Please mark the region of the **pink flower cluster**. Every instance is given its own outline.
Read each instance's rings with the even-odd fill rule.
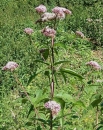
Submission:
[[[70,14],[71,16],[72,12],[71,11],[65,8],[61,7],[58,7],[58,6],[54,8],[53,7],[52,12],[55,13],[58,19],[64,19],[65,18],[65,14]]]
[[[44,13],[41,17],[42,21],[46,21],[55,19],[56,17],[55,13],[51,13],[48,12]]]
[[[46,12],[47,10],[45,6],[43,5],[39,5],[39,6],[35,8],[38,14],[39,13],[40,14]]]
[[[34,32],[33,29],[29,28],[25,28],[24,31],[25,33],[30,35]]]
[[[50,28],[48,26],[46,27],[41,31],[45,36],[52,37],[52,38],[55,37],[56,31],[55,30]]]
[[[85,37],[83,33],[80,31],[76,31],[76,35],[81,36],[79,37],[84,38]]]
[[[19,66],[16,62],[10,61],[1,69],[4,70],[9,70],[13,71],[14,70]]]
[[[89,61],[91,62],[87,62],[86,65],[88,65],[92,67],[97,70],[101,70],[101,66],[95,61]]]
[[[60,104],[56,103],[58,102],[53,101],[49,101],[44,104],[45,108],[50,109],[52,111],[52,115],[55,116],[58,114],[61,108]]]

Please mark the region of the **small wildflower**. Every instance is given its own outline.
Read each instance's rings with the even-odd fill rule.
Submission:
[[[89,18],[85,19],[89,22],[93,22],[93,19]]]
[[[47,102],[46,102],[44,106],[46,107],[44,108],[50,109],[52,111],[52,115],[55,116],[58,114],[61,108],[60,104],[56,103],[58,102],[53,101],[49,101]]]
[[[103,80],[98,79],[98,80],[95,81],[101,83],[103,82]]]
[[[19,66],[16,62],[10,61],[1,69],[4,70],[9,70],[13,71],[14,70]]]
[[[89,61],[91,62],[87,62],[86,65],[88,65],[92,67],[97,70],[101,70],[101,66],[95,61]]]
[[[47,12],[45,13],[40,17],[45,20],[42,20],[45,21],[46,19],[46,21],[50,20],[54,20],[56,17],[55,13],[51,13]]]
[[[35,8],[37,13],[42,14],[40,13],[45,13],[47,10],[45,6],[43,5],[39,5],[39,6]]]
[[[56,14],[54,13],[44,12],[46,13],[42,14],[40,19],[36,21],[36,23],[41,22],[45,22],[53,20],[56,18]]]
[[[80,31],[76,31],[76,35],[81,36],[79,37],[84,38],[85,37],[83,33]]]
[[[53,14],[54,12],[57,16],[57,18],[62,19],[66,18],[65,17],[65,14],[70,14],[71,16],[72,12],[71,11],[65,8],[61,7],[58,7],[58,6],[52,9]]]
[[[24,31],[25,33],[30,35],[34,32],[33,29],[29,28],[25,28]]]
[[[102,20],[100,19],[95,19],[96,22],[102,22]]]
[[[45,36],[52,37],[52,38],[55,37],[56,31],[55,30],[50,28],[48,26],[46,27],[41,31]]]

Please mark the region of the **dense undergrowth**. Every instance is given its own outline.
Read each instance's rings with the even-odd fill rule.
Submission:
[[[38,5],[43,4],[47,7],[49,11],[56,6],[66,7],[72,11],[72,15],[66,17],[66,19],[56,22],[56,36],[54,40],[54,55],[56,64],[55,67],[58,71],[60,67],[67,68],[66,73],[62,72],[62,73],[57,72],[54,85],[55,85],[54,100],[60,103],[62,109],[60,113],[53,120],[53,128],[56,130],[92,130],[94,129],[99,130],[103,129],[103,72],[103,37],[102,33],[103,27],[103,2],[100,0],[83,0],[69,0],[61,1],[57,0],[52,2],[48,0],[37,1],[33,0],[4,0],[0,2],[0,68],[0,129],[3,130],[45,130],[45,129],[49,130],[50,119],[49,118],[49,111],[44,108],[44,103],[50,99],[50,76],[49,65],[47,68],[46,64],[49,63],[49,54],[48,50],[51,40],[41,34],[41,30],[48,25],[53,27],[54,23],[50,22],[46,22],[42,24],[34,24],[39,17],[35,10]],[[14,72],[8,71],[3,71],[2,68],[8,61],[13,61],[18,62],[19,66]],[[95,70],[85,64],[90,61],[95,61],[99,63],[101,67],[101,70]],[[32,28],[34,31],[31,36],[24,33],[24,29],[28,27]],[[77,30],[81,31],[84,35],[84,39],[76,35]],[[40,49],[47,49],[44,53],[40,53]]]

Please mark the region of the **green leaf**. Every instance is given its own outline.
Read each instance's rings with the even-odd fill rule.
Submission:
[[[58,64],[70,62],[71,61],[62,60],[60,61],[58,61],[54,63],[54,65],[58,65]]]
[[[49,49],[47,48],[43,48],[45,49],[41,49],[40,52],[44,60],[45,59],[46,60],[48,58],[49,54]]]
[[[99,95],[99,97],[90,104],[94,107],[96,107],[102,100],[101,95]]]
[[[38,62],[48,65],[50,64],[41,60],[36,60],[33,62]]]
[[[72,96],[69,94],[64,93],[60,93],[55,96],[63,98],[64,101],[67,102],[65,101],[70,102],[74,102],[73,96]]]
[[[63,123],[64,125],[63,121],[64,123],[63,115],[64,117],[64,112],[65,102],[62,98],[58,97],[54,97],[55,101],[58,101],[56,102],[60,103],[61,109],[61,115],[62,117],[60,119],[60,123],[63,130]]]
[[[62,75],[65,82],[66,84],[66,74],[65,76],[64,72],[61,71],[61,75]]]
[[[27,87],[35,77],[46,69],[42,68],[42,69],[36,72],[34,72],[34,74],[30,76],[29,81],[28,79]]]
[[[65,44],[63,43],[56,43],[55,42],[54,47],[60,47],[65,49],[66,50],[67,49]]]
[[[75,101],[74,106],[85,107],[84,103],[83,102],[79,100],[79,101],[76,102]]]
[[[103,126],[99,126],[96,130],[103,130]]]
[[[65,106],[65,102],[61,97],[55,96],[57,97],[52,98],[59,103],[60,103],[61,107],[62,111],[63,110]]]
[[[65,73],[70,74],[77,77],[81,79],[83,79],[83,77],[75,72],[75,71],[68,69],[60,69],[61,72]]]
[[[27,117],[28,118],[32,110],[33,112],[34,109],[34,105],[31,104]]]

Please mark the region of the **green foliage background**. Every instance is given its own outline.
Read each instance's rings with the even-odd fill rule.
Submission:
[[[103,109],[103,83],[96,82],[97,79],[103,79],[103,70],[99,72],[93,70],[85,65],[89,60],[95,60],[100,63],[103,69],[103,50],[102,51],[103,43],[103,37],[102,33],[103,27],[103,0],[51,0],[53,1],[47,0],[2,0],[0,3],[0,67],[0,108],[0,130],[41,130],[45,129],[50,130],[48,125],[49,119],[48,112],[43,108],[44,102],[50,97],[46,97],[50,94],[48,76],[45,70],[43,73],[45,69],[45,65],[35,61],[42,60],[42,56],[39,52],[40,49],[47,47],[50,41],[49,39],[43,37],[40,31],[43,27],[52,23],[46,23],[41,27],[38,23],[36,26],[35,21],[40,17],[36,14],[35,9],[38,5],[43,4],[47,7],[49,11],[56,6],[60,6],[68,8],[72,11],[72,15],[66,18],[65,20],[58,23],[57,34],[55,41],[55,60],[57,61],[66,59],[69,61],[62,66],[73,70],[84,77],[83,82],[76,77],[68,74],[63,75],[57,74],[57,83],[55,83],[55,97],[61,98],[65,101],[64,118],[64,130],[74,130],[75,128],[78,130],[93,130],[94,128],[98,130],[103,130],[103,119],[102,115]],[[5,72],[1,70],[2,68],[8,61],[16,61],[19,65],[19,69],[12,73],[10,72]],[[19,82],[17,83],[15,79],[15,74],[26,90],[29,95],[32,102],[37,109],[40,117],[40,120],[37,116],[33,111],[31,103],[27,100],[26,96],[23,91]],[[54,120],[54,130],[61,128],[61,120],[60,115]],[[24,29],[27,27],[33,28],[34,32],[31,38],[24,33]],[[78,30],[83,32],[86,38],[82,39],[76,36],[74,32]],[[96,120],[97,108],[98,106],[99,122],[98,127],[96,127]],[[32,80],[28,86],[27,84],[32,74],[36,78]],[[92,23],[87,21],[88,18],[93,19]],[[41,70],[42,72],[36,76],[36,73]]]

